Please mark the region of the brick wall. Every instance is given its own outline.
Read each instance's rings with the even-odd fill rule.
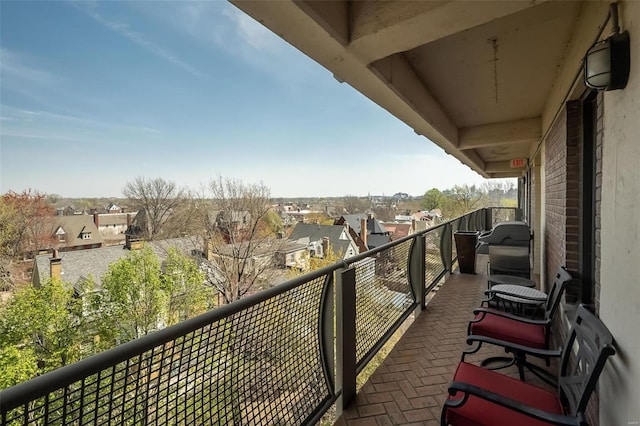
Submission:
[[[547,280],[546,285],[550,285],[559,267],[564,264],[570,272],[575,275],[582,270],[582,258],[580,249],[581,237],[582,194],[583,156],[582,101],[573,101],[567,103],[559,118],[552,128],[545,140],[545,167],[546,183],[545,194],[546,206],[545,210],[546,226],[545,236],[546,254],[545,264]],[[595,148],[595,214],[594,218],[595,234],[594,294],[593,295],[596,312],[599,312],[600,294],[600,275],[601,253],[600,249],[602,166],[603,122],[603,94],[599,93],[596,99]],[[566,338],[568,319],[562,310],[554,325],[554,345],[561,345]],[[586,414],[590,424],[598,425],[598,394],[597,390],[592,397]]]
[[[546,288],[548,288],[560,266],[565,264],[566,189],[566,172],[567,168],[566,157],[567,153],[566,144],[566,129],[567,117],[565,109],[548,134],[544,142],[545,146],[545,168],[544,172],[546,177],[545,198],[545,219],[546,225],[544,238],[546,255],[545,264]]]
[[[596,313],[599,313],[600,303],[600,291],[601,285],[600,276],[601,254],[600,236],[601,224],[601,201],[602,179],[603,136],[604,126],[604,111],[603,92],[599,92],[596,99],[596,118],[595,175],[595,218],[594,222],[595,228],[595,243],[594,276],[594,292],[593,296]]]
[[[581,213],[581,194],[582,140],[583,139],[582,118],[582,103],[579,101],[571,101],[566,104],[566,152],[565,156],[566,162],[565,240],[565,266],[570,271],[577,271],[581,270],[580,266],[579,225]]]

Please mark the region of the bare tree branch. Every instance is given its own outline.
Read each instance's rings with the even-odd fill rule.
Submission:
[[[152,240],[161,232],[165,223],[171,216],[183,203],[185,199],[186,190],[177,187],[175,182],[165,180],[161,178],[149,179],[138,177],[132,182],[127,182],[123,190],[123,195],[127,197],[133,205],[139,209],[143,213],[138,221],[140,222],[144,219],[145,223],[141,225],[147,239]]]

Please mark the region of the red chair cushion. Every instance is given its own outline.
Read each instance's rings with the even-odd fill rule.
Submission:
[[[529,384],[487,369],[460,361],[453,380],[475,385],[535,408],[554,414],[563,414],[562,406],[558,397],[553,393]],[[447,420],[449,424],[454,425],[521,426],[531,426],[546,425],[547,423],[541,421],[501,406],[471,395],[465,404],[459,408],[447,408]],[[449,396],[449,399],[460,399],[463,393],[459,392],[454,396]]]
[[[528,324],[495,315],[479,313],[475,318],[477,320],[481,318],[478,322],[471,322],[470,334],[475,335],[490,337],[534,348],[546,349],[545,326]]]

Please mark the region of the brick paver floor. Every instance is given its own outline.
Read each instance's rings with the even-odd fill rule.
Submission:
[[[449,277],[421,314],[414,321],[391,352],[358,393],[355,400],[344,412],[335,424],[341,426],[380,425],[438,425],[442,406],[447,396],[447,389],[466,344],[467,326],[474,308],[479,306],[487,286],[487,276],[482,273],[486,270],[486,256],[478,256],[477,275],[461,274],[456,272]],[[484,345],[481,351],[465,359],[476,362],[493,355],[505,355],[502,350]],[[549,388],[528,371],[526,381]],[[517,377],[517,370],[513,366],[499,371]]]

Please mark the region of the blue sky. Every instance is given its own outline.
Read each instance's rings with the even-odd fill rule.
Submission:
[[[390,194],[403,191],[416,196],[433,187],[444,189],[460,183],[478,184],[485,180],[349,86],[336,81],[329,72],[227,2],[118,1],[114,2],[0,1],[0,169],[0,191],[31,189],[73,197],[119,197],[124,184],[138,176],[163,178],[196,189],[220,174],[253,183],[263,181],[276,197]]]

